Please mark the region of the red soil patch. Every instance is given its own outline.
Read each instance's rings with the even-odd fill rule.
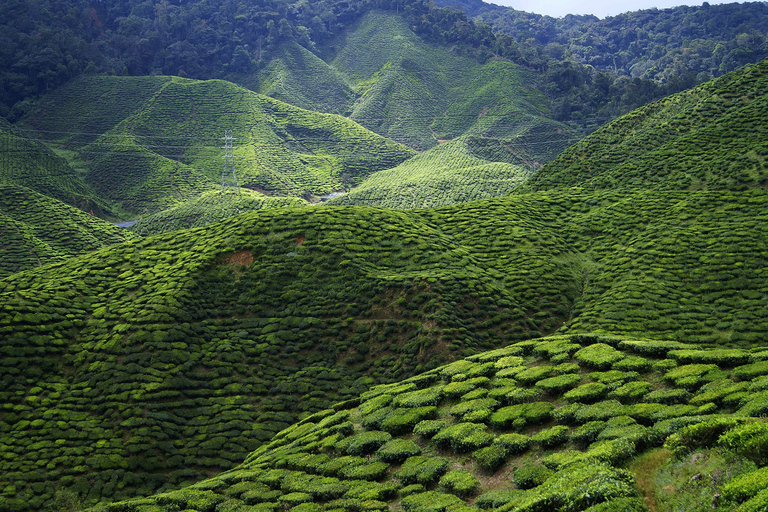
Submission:
[[[245,250],[234,254],[227,259],[227,264],[230,265],[248,266],[253,263],[253,257],[251,252]]]
[[[296,241],[297,245],[298,245],[302,244],[305,240],[305,237],[302,235],[296,237]]]

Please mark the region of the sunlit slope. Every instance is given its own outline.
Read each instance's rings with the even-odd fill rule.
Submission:
[[[305,109],[328,113],[347,114],[356,99],[348,78],[294,41],[285,43],[264,69],[257,74],[258,80],[251,88],[266,95]],[[251,85],[246,80],[243,85]]]
[[[154,206],[159,201],[150,194],[158,193],[169,201],[187,199],[218,182],[222,173],[225,130],[232,130],[236,172],[239,186],[295,197],[307,197],[325,194],[341,187],[343,183],[356,184],[371,172],[396,165],[413,154],[411,150],[375,134],[340,116],[307,111],[255,93],[231,83],[217,80],[201,82],[174,78],[141,110],[125,120],[88,147],[93,153],[88,179],[99,191],[135,210],[139,208],[130,202],[150,201]],[[131,172],[131,156],[136,156],[141,172]],[[113,152],[123,144],[127,144],[122,154]]]
[[[764,485],[768,424],[756,418],[768,410],[768,345],[746,350],[705,349],[669,341],[584,334],[541,338],[474,355],[394,384],[372,387],[357,399],[328,408],[278,433],[271,441],[250,454],[243,465],[187,488],[90,510],[148,512],[179,510],[403,510],[407,512],[491,510],[500,512],[579,511],[669,511],[714,501],[720,511],[762,510],[768,503]]]
[[[527,191],[572,186],[583,186],[589,188],[613,188],[618,187],[695,190],[700,188],[737,190],[766,185],[768,148],[768,124],[764,113],[768,110],[768,61],[763,61],[687,91],[676,94],[623,116],[571,147],[534,177],[526,187]]]
[[[272,197],[246,189],[226,190],[223,193],[219,190],[207,192],[154,214],[143,217],[129,228],[133,232],[143,235],[156,234],[164,231],[168,231],[206,226],[240,214],[268,208],[294,207],[309,206],[308,202],[302,199],[293,197]]]
[[[171,81],[171,77],[160,76],[146,77],[125,77],[82,75],[40,99],[32,112],[20,122],[23,127],[34,130],[39,138],[61,144],[70,149],[79,149],[91,142],[143,107],[166,84]]]
[[[28,509],[51,509],[54,489],[62,486],[82,495],[85,504],[150,493],[164,486],[178,486],[235,466],[252,450],[306,413],[326,408],[333,402],[354,397],[371,383],[392,381],[455,358],[465,353],[553,331],[564,322],[579,287],[580,270],[557,234],[529,216],[540,209],[530,202],[494,206],[514,228],[504,241],[503,273],[474,245],[485,246],[487,239],[468,236],[478,225],[475,213],[468,209],[451,222],[452,229],[468,233],[442,234],[438,220],[390,210],[322,208],[281,209],[243,215],[211,227],[150,237],[0,281],[3,403],[10,405],[0,413],[0,442],[12,457],[1,461],[0,482],[8,498],[25,502]],[[40,490],[35,484],[41,473],[46,483]]]
[[[101,216],[109,212],[103,201],[98,198],[94,192],[68,164],[66,160],[58,156],[45,145],[35,139],[35,134],[25,130],[16,130],[4,121],[0,126],[0,184],[25,187],[68,204]]]
[[[72,256],[81,255],[106,246],[139,238],[133,234],[54,199],[24,187],[0,184],[0,268],[0,279],[11,274],[50,263],[62,261]]]
[[[381,12],[373,12],[368,14],[338,42],[339,49],[331,65],[354,80],[359,98],[349,117],[376,132],[422,150],[435,146],[438,139],[454,138],[467,133],[488,137],[512,139],[533,126],[541,128],[547,133],[545,139],[562,151],[571,132],[547,118],[548,108],[545,96],[531,85],[532,77],[521,68],[509,62],[495,61],[480,65],[476,60],[451,54],[450,49],[427,44],[413,33],[401,17]],[[542,156],[539,161],[550,159]]]
[[[408,160],[394,168],[372,174],[363,183],[346,194],[329,200],[328,204],[351,204],[397,208],[423,208],[436,207],[507,195],[531,175],[531,171],[501,140],[463,137],[433,148]]]

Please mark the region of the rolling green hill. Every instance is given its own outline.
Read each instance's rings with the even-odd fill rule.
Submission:
[[[526,512],[549,510],[590,511],[698,510],[715,502],[716,510],[761,511],[768,503],[765,487],[768,444],[768,423],[755,418],[768,410],[768,346],[739,350],[702,349],[677,342],[583,334],[525,341],[463,359],[394,384],[373,387],[356,399],[319,412],[287,428],[251,454],[241,466],[183,489],[98,508],[91,511],[246,510],[403,510],[407,512],[430,512],[483,510]]]
[[[99,216],[105,216],[111,213],[103,200],[89,187],[64,158],[58,156],[44,144],[36,140],[34,133],[14,130],[7,122],[1,122],[0,127],[0,184],[4,185],[25,187]]]
[[[359,207],[276,209],[243,215],[209,227],[150,237],[0,280],[3,400],[7,405],[0,419],[0,441],[13,456],[1,464],[6,499],[23,500],[32,508],[50,507],[57,488],[76,493],[88,504],[175,487],[235,466],[249,452],[304,415],[353,397],[374,382],[391,382],[467,354],[550,333],[596,331],[741,347],[760,342],[768,326],[765,311],[766,192],[758,189],[749,192],[701,191],[675,193],[555,191],[521,195],[431,210],[388,210]]]
[[[768,108],[768,59],[718,79],[644,107],[616,120],[570,148],[530,180],[524,188],[528,191],[577,186],[593,189],[614,188],[640,188],[694,190],[703,188],[740,190],[750,187],[765,187],[768,176],[768,128],[762,115]]]
[[[146,235],[175,230],[202,227],[243,213],[271,208],[310,206],[304,199],[289,197],[270,197],[257,192],[241,188],[240,193],[215,191],[207,192],[157,213],[143,217],[128,228],[139,235]]]
[[[438,139],[454,138],[466,133],[509,140],[534,127],[547,133],[547,139],[554,144],[567,144],[566,139],[573,136],[570,130],[549,119],[549,108],[545,96],[531,85],[534,79],[531,73],[508,61],[491,61],[481,65],[474,59],[454,55],[446,47],[427,44],[411,31],[403,19],[391,13],[373,12],[365,15],[355,27],[347,32],[337,44],[338,50],[330,65],[354,79],[359,97],[349,117],[376,132],[422,150],[435,146]],[[538,160],[547,161],[543,152]],[[535,152],[540,148],[534,146],[529,149]]]
[[[54,262],[60,262],[70,257],[87,253],[108,245],[138,239],[133,234],[63,203],[24,187],[0,184],[0,270],[0,279],[15,273]]]
[[[372,174],[363,183],[346,194],[328,200],[328,204],[343,205],[352,204],[393,208],[421,208],[436,207],[501,196],[508,195],[531,174],[530,167],[523,164],[508,145],[497,139],[483,139],[475,137],[463,137],[445,143],[416,156],[393,168]]]
[[[72,124],[77,128],[61,134],[57,140],[61,143],[84,133],[98,136],[79,150],[87,171],[86,180],[103,196],[117,203],[128,212],[150,214],[216,188],[221,176],[224,130],[233,130],[234,153],[239,184],[244,187],[295,197],[307,197],[326,194],[344,186],[358,183],[369,173],[398,164],[413,154],[411,150],[379,136],[340,116],[307,111],[258,94],[225,81],[196,81],[175,78],[148,82],[155,87],[154,93],[123,102],[97,101],[104,111],[94,116],[89,111]],[[142,88],[147,79],[104,78],[93,82],[80,81],[60,90],[48,109],[33,116],[35,126],[45,125],[47,119],[64,118],[79,105],[117,96],[131,96],[133,89]]]

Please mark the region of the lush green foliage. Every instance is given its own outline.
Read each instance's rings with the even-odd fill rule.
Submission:
[[[63,261],[70,257],[87,253],[109,245],[139,239],[135,235],[73,207],[23,186],[7,185],[0,184],[0,233],[2,240],[0,247],[0,278],[22,271],[50,263]]]

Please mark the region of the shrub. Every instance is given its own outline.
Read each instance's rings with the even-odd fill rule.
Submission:
[[[493,491],[479,495],[475,501],[475,506],[483,510],[499,508],[512,502],[519,498],[523,492],[517,489],[503,489],[505,490]]]
[[[390,394],[382,394],[365,401],[358,406],[359,411],[365,416],[366,416],[382,408],[388,406],[392,401],[394,397]]]
[[[619,497],[621,498],[612,499],[592,506],[584,510],[583,512],[647,512],[648,510],[643,499],[635,497]]]
[[[580,426],[573,431],[570,436],[572,441],[582,446],[585,446],[597,440],[597,437],[606,425],[606,421],[591,421]]]
[[[720,436],[718,443],[752,460],[760,466],[768,464],[768,423],[760,421],[755,421],[733,428]]]
[[[672,382],[676,385],[690,390],[695,388],[704,383],[706,377],[719,370],[718,366],[713,364],[691,364],[689,365],[680,366],[665,373],[664,379]],[[708,380],[715,380],[711,378]]]
[[[518,420],[523,420],[517,425],[534,424],[539,424],[548,420],[551,416],[554,406],[549,402],[532,402],[503,407],[492,414],[489,421],[492,426],[499,428],[509,428]]]
[[[665,357],[670,350],[681,349],[688,349],[692,347],[686,344],[674,341],[646,340],[624,340],[619,343],[619,348],[626,350],[630,350],[638,354],[649,355],[655,357]]]
[[[532,401],[542,396],[542,390],[538,388],[512,388],[499,399],[506,404],[519,404]]]
[[[398,408],[391,411],[383,420],[380,425],[381,430],[388,432],[394,435],[402,434],[411,431],[420,422],[424,420],[433,418],[437,412],[437,408],[433,406],[423,406],[425,407],[407,408]]]
[[[465,469],[458,469],[445,474],[439,481],[439,485],[443,487],[448,491],[460,497],[465,498],[471,495],[476,491],[480,484],[479,480],[473,475]]]
[[[488,445],[493,441],[494,435],[490,433],[486,432],[487,426],[483,424],[473,423],[459,423],[446,427],[433,437],[433,441],[439,445],[446,447],[450,446],[456,453],[462,453],[475,450]]]
[[[764,467],[754,471],[740,475],[734,478],[725,485],[722,490],[722,495],[727,499],[731,499],[740,502],[748,500],[764,489],[768,489],[768,467]]]
[[[687,390],[680,388],[664,388],[649,392],[642,398],[646,402],[652,402],[664,404],[687,403],[691,394]]]
[[[473,452],[473,456],[480,467],[492,473],[497,471],[506,461],[509,454],[507,449],[500,445],[496,444],[479,449]]]
[[[675,454],[680,455],[699,448],[712,446],[720,437],[723,433],[744,422],[744,420],[731,417],[721,417],[682,427],[667,438],[664,444],[664,446]]]
[[[293,507],[302,503],[307,503],[312,501],[312,498],[310,494],[302,492],[291,492],[293,493],[282,494],[278,499],[278,501],[285,504],[289,507]]]
[[[624,358],[626,355],[607,344],[601,343],[597,343],[583,348],[579,350],[574,354],[574,358],[581,363],[591,367],[603,370],[607,370],[616,362]]]
[[[495,445],[501,446],[511,454],[518,454],[523,452],[528,449],[532,441],[530,437],[528,436],[516,433],[500,434],[496,437],[493,443]]]
[[[346,467],[365,464],[366,459],[356,456],[343,456],[334,458],[319,467],[318,470],[321,475],[334,476],[338,474],[340,470]],[[264,482],[269,485],[269,482]]]
[[[372,453],[377,450],[393,437],[388,432],[376,431],[365,431],[356,434],[349,438],[349,444],[346,451],[348,455],[363,455]]]
[[[523,384],[528,385],[535,383],[539,380],[550,376],[554,371],[554,367],[549,365],[543,365],[529,368],[516,374],[515,379]]]
[[[394,406],[398,407],[413,408],[427,406],[437,406],[442,398],[443,396],[443,386],[434,386],[432,387],[420,390],[412,391],[395,396],[392,402]]]
[[[583,384],[567,392],[563,395],[563,399],[569,402],[573,402],[590,403],[599,400],[605,396],[608,390],[608,385],[598,382],[594,382]]]
[[[405,485],[419,483],[426,486],[436,482],[445,472],[449,464],[447,459],[440,457],[427,457],[418,455],[408,458],[403,464],[400,470],[394,475]]]
[[[538,344],[533,350],[533,356],[549,358],[562,354],[566,354],[567,356],[571,356],[582,347],[580,345],[564,340],[557,340],[555,341],[546,342]]]
[[[414,441],[398,438],[389,441],[379,448],[376,453],[377,457],[385,462],[392,463],[399,463],[412,456],[418,455],[422,452],[420,448]]]
[[[759,376],[768,375],[768,360],[765,360],[737,367],[733,369],[731,375],[741,380],[750,380]]]
[[[594,442],[585,453],[586,457],[592,460],[598,460],[608,463],[613,466],[617,465],[635,455],[636,451],[636,444],[627,438],[620,438],[617,439]]]
[[[575,422],[575,418],[576,412],[584,405],[577,402],[575,403],[570,403],[561,407],[555,409],[552,413],[552,417],[557,423],[566,424],[572,424]]]
[[[758,417],[768,415],[768,391],[761,391],[756,393],[750,394],[746,402],[736,413],[740,415]]]
[[[425,491],[425,487],[421,484],[412,484],[401,488],[397,493],[402,497],[408,496],[414,494],[421,493]]]
[[[560,451],[557,451],[546,456],[541,459],[542,464],[546,467],[554,471],[557,471],[567,466],[578,462],[582,462],[585,458],[584,453],[576,450],[564,450]]]
[[[450,508],[463,503],[461,499],[456,496],[450,494],[446,494],[434,491],[429,491],[419,494],[413,494],[404,498],[401,502],[404,512],[443,512]]]
[[[443,387],[443,394],[448,398],[456,398],[474,390],[478,387],[486,386],[491,380],[487,377],[475,377],[475,378],[458,382],[451,382]]]
[[[413,430],[414,433],[423,437],[430,438],[437,434],[441,430],[447,426],[443,420],[423,420],[416,425]]]
[[[651,369],[652,365],[651,361],[645,358],[637,356],[628,356],[623,359],[614,363],[613,368],[622,371],[634,371],[642,373],[649,371]]]
[[[390,466],[386,463],[381,461],[374,461],[366,464],[364,464],[344,467],[339,470],[339,475],[344,478],[348,479],[363,480],[378,480],[384,476]]]
[[[507,356],[499,359],[494,363],[495,369],[499,370],[507,368],[522,366],[524,361],[523,357],[517,356]]]
[[[546,467],[538,464],[526,464],[515,469],[513,473],[513,480],[516,486],[520,489],[530,489],[538,486],[544,483],[554,472]]]
[[[498,401],[491,398],[480,398],[459,403],[450,408],[450,414],[456,416],[460,416],[472,411],[483,410],[493,410],[499,405]]]
[[[575,420],[579,423],[585,423],[589,421],[604,420],[623,414],[624,406],[616,400],[606,400],[594,403],[595,404],[581,406],[575,413]]]
[[[532,441],[537,443],[544,448],[550,448],[565,443],[568,439],[568,427],[559,425],[538,432],[531,437]]]
[[[692,405],[701,405],[710,402],[721,402],[727,396],[736,393],[746,391],[749,387],[749,383],[745,382],[735,383],[729,379],[722,379],[705,384],[688,402]]]
[[[676,361],[672,359],[663,359],[657,361],[652,364],[652,368],[653,370],[661,373],[665,373],[670,370],[677,367],[678,365]]]
[[[609,398],[615,398],[623,402],[627,402],[639,400],[646,394],[652,390],[651,384],[643,381],[633,381],[625,384],[616,389],[609,394]]]
[[[545,392],[551,394],[560,394],[567,389],[571,388],[579,382],[582,378],[577,374],[567,374],[558,376],[546,378],[536,382],[535,386]]]
[[[732,367],[745,364],[749,361],[749,352],[739,349],[718,349],[696,350],[684,349],[682,350],[673,350],[668,353],[667,357],[674,359],[681,364],[692,364],[696,363],[713,364],[724,367]]]

